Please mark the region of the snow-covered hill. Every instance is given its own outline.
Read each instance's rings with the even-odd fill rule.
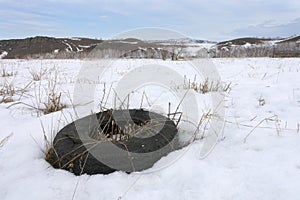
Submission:
[[[104,58],[120,58],[118,57],[162,59],[163,55],[167,50],[170,54],[166,57],[174,59],[174,54],[178,54],[178,58],[191,58],[224,57],[300,57],[299,36],[278,39],[264,38],[255,38],[251,37],[245,38],[239,38],[218,43],[209,41],[189,38],[183,38],[164,40],[141,40],[133,38],[122,39],[102,40],[83,38],[61,38],[43,37],[39,36],[33,38],[4,40],[0,40],[0,59],[3,58],[11,59],[15,58],[36,59],[71,59],[86,58],[92,50],[96,47],[101,50]]]
[[[83,52],[81,51],[89,52],[96,45],[102,42],[102,40],[93,39],[85,38],[60,38],[46,37],[38,36],[34,37],[22,39],[0,40],[0,51],[6,52],[6,55],[3,55],[3,58],[8,58],[12,59],[17,58],[27,58],[45,54],[56,54],[60,52]]]

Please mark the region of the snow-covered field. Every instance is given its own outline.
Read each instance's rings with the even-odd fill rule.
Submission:
[[[54,169],[44,159],[45,142],[43,131],[49,139],[61,128],[73,120],[73,93],[75,81],[81,67],[87,65],[85,61],[73,60],[0,60],[0,91],[8,88],[9,85],[14,88],[14,95],[4,103],[0,104],[0,200],[41,199],[63,199],[67,200],[72,199],[115,199],[141,199],[145,200],[162,199],[182,200],[201,199],[252,199],[300,199],[300,95],[300,59],[246,58],[242,59],[213,59],[224,84],[232,83],[230,93],[225,93],[226,112],[224,134],[212,152],[204,159],[200,159],[200,151],[204,140],[198,139],[184,149],[173,152],[159,161],[155,166],[179,158],[173,164],[160,170],[130,173],[117,172],[107,175],[86,175],[76,176],[66,171]],[[105,76],[108,89],[110,83],[121,77],[137,65],[153,62],[173,66],[187,76],[193,77],[192,73],[182,61],[124,60],[120,60],[114,64],[111,71]],[[47,95],[53,88],[57,92],[62,94],[61,101],[68,106],[61,111],[45,115],[36,109],[44,109],[47,102]],[[41,80],[33,80],[33,74],[41,75]],[[205,95],[200,95],[198,101],[206,101]],[[8,77],[1,77],[3,71],[7,72]],[[163,97],[157,102],[165,103]],[[204,103],[208,108],[210,104]],[[52,82],[56,82],[55,88]],[[109,101],[109,107],[113,104]],[[0,101],[4,98],[2,94]]]

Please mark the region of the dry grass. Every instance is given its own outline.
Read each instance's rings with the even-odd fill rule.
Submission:
[[[48,114],[54,112],[59,111],[65,108],[66,108],[66,104],[63,104],[61,101],[61,94],[63,93],[59,92],[59,93],[52,88],[49,92],[47,96],[47,101],[43,103],[45,107],[45,109],[43,111],[44,114]]]
[[[66,108],[66,104],[62,103],[61,99],[62,95],[62,93],[59,89],[58,91],[59,79],[59,72],[58,68],[54,68],[52,71],[52,74],[50,74],[50,78],[48,79],[48,83],[46,91],[47,95],[47,99],[45,103],[44,101],[43,103],[45,107],[44,112],[44,114],[48,114],[54,112],[62,110],[64,108]]]
[[[14,97],[19,99],[20,100],[27,91],[31,84],[31,82],[26,85],[26,86],[19,88],[15,86],[14,81],[8,81],[6,78],[5,80],[0,86],[0,103],[9,103],[14,101]],[[16,96],[18,97],[15,97]]]
[[[5,144],[13,135],[13,133],[11,133],[11,134],[7,136],[1,140],[0,141],[0,148],[2,148]]]
[[[14,70],[15,69],[7,70],[7,68],[6,68],[3,66],[2,65],[0,76],[3,77],[8,77],[13,76],[17,74]]]
[[[33,81],[38,81],[42,80],[42,78],[46,73],[47,75],[48,70],[43,68],[42,66],[39,70],[33,69],[34,68],[29,69],[29,72],[31,76]]]
[[[266,103],[265,99],[261,97],[260,97],[258,101],[259,105],[260,106],[264,106]]]
[[[13,96],[15,95],[16,91],[15,87],[13,82],[8,82],[6,79],[5,81],[0,87],[0,103],[6,103],[13,102]]]
[[[34,95],[27,94],[34,99],[32,105],[22,102],[17,102],[11,106],[21,104],[34,109],[45,114],[48,114],[54,112],[59,111],[67,107],[65,103],[62,102],[62,98],[63,92],[58,89],[59,83],[59,72],[58,68],[54,68],[50,70],[47,70],[41,67],[39,71],[30,70],[31,78],[34,80],[30,82],[23,88],[16,88],[13,81],[9,82],[7,78],[0,86],[0,103],[5,103],[12,102],[18,97],[19,101],[32,85],[34,85]],[[42,81],[42,77],[49,71],[47,79],[48,80]]]
[[[195,75],[193,82],[189,78],[188,81],[185,75],[184,80],[184,89],[192,89],[197,92],[203,94],[211,92],[224,92],[229,93],[231,90],[231,83],[226,83],[224,84],[220,82],[218,82],[210,81],[207,77],[204,81],[200,82],[197,82],[196,77]]]
[[[45,156],[45,158],[48,162],[49,161],[53,158],[49,157],[53,154],[50,154],[50,152],[52,148],[53,144],[52,145],[52,140],[49,140],[47,136],[45,128],[42,121],[40,119],[40,123],[42,130],[44,142],[44,148],[41,148],[41,149],[43,152]],[[53,126],[52,127],[53,129]]]
[[[33,80],[39,81],[34,83],[35,89],[34,88],[34,93],[36,105],[38,111],[42,111],[44,114],[48,114],[54,112],[62,110],[62,109],[67,107],[65,103],[62,103],[62,96],[63,92],[62,91],[58,89],[59,83],[59,71],[56,67],[48,71],[47,83],[47,87],[42,84],[43,81],[41,80],[42,76],[44,76],[46,72],[47,71],[42,68],[41,69],[38,73],[31,73]]]
[[[282,126],[282,120],[279,119],[277,115],[275,115],[268,117],[264,118],[261,120],[255,125],[251,125],[243,123],[234,122],[226,120],[225,122],[229,124],[237,124],[238,127],[243,127],[251,129],[248,133],[244,138],[244,143],[246,143],[248,138],[258,129],[264,129],[275,130],[278,136],[279,136],[282,131],[287,131],[298,132],[299,134],[300,127],[300,123],[299,125],[298,123],[296,128],[287,128],[287,123],[285,123],[285,126]],[[274,126],[267,126],[262,124],[266,122],[270,122],[274,123]],[[251,122],[258,117],[256,116],[249,121]]]
[[[184,120],[183,121],[190,123],[191,123],[191,125],[195,127],[195,130],[190,141],[186,144],[189,144],[196,140],[202,140],[206,137],[208,133],[209,127],[211,124],[212,120],[218,120],[223,121],[220,117],[215,111],[210,110],[202,114],[198,122],[198,124],[193,124],[192,122]],[[218,134],[217,132],[216,134]],[[223,139],[222,137],[221,139]]]
[[[147,134],[151,135],[151,132],[155,132],[155,127],[163,127],[165,122],[165,119],[153,119],[142,122],[137,124],[133,123],[134,124],[128,123],[127,125],[120,127],[113,117],[113,109],[111,109],[106,111],[107,114],[104,114],[99,116],[98,123],[99,125],[96,132],[93,132],[93,135],[90,135],[91,138],[93,138],[98,141],[122,141],[127,140],[132,137],[135,136],[142,134],[144,136]],[[108,114],[109,120],[103,125],[104,120],[107,119]],[[102,125],[102,127],[99,126]]]

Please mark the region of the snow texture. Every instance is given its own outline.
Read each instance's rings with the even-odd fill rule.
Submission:
[[[0,54],[0,59],[1,59],[8,55],[8,52],[4,51]]]
[[[47,92],[48,79],[53,78],[53,71],[59,71],[57,90],[65,92],[62,101],[70,105],[70,99],[66,94],[69,90],[71,99],[75,80],[81,66],[88,61],[70,60],[1,60],[1,65],[8,69],[13,68],[17,73],[12,77],[0,77],[0,90],[5,80],[12,81],[17,88],[25,87],[32,79],[29,71],[42,69],[47,71],[40,82],[36,81],[27,88],[27,92],[22,97],[14,96],[15,103],[0,103],[0,119],[1,123],[0,142],[5,141],[0,146],[0,200],[36,199],[51,200],[55,199],[66,200],[74,199],[79,200],[94,199],[109,200],[126,199],[130,200],[137,199],[149,200],[158,199],[183,200],[206,199],[251,200],[255,199],[290,200],[299,199],[300,177],[300,135],[299,131],[300,95],[300,59],[247,58],[243,59],[216,59],[212,60],[219,72],[224,83],[231,83],[231,91],[226,96],[226,124],[223,137],[209,156],[202,160],[198,158],[204,140],[198,139],[187,147],[181,150],[173,152],[156,163],[155,167],[163,166],[167,162],[179,157],[173,164],[160,170],[150,170],[128,174],[121,172],[116,172],[109,175],[76,176],[66,171],[54,169],[44,160],[44,145],[43,126],[49,140],[60,128],[72,121],[73,108],[69,107],[60,111],[46,115],[22,104],[12,105],[19,101],[37,107],[41,107]],[[149,62],[149,60],[119,60],[106,76],[108,83],[117,80],[137,65]],[[172,65],[184,74],[194,77],[183,61],[154,61],[163,64]],[[205,101],[205,95],[201,95],[198,101]],[[35,94],[40,94],[40,99],[34,98]],[[160,98],[162,106],[166,103]],[[4,139],[11,134],[11,137],[4,141]]]

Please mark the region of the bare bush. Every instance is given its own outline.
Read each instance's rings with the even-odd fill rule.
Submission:
[[[13,96],[15,95],[16,91],[15,87],[13,82],[8,82],[6,79],[5,81],[2,85],[1,87],[0,85],[0,97],[3,97],[0,99],[0,103],[6,103],[13,102]]]
[[[33,80],[23,88],[16,88],[13,82],[9,82],[6,80],[0,88],[0,97],[2,97],[2,101],[0,98],[0,103],[5,102],[10,102],[14,101],[12,96],[18,95],[20,100],[23,96],[27,90],[33,83],[34,87],[34,96],[33,94],[34,99],[31,104],[26,103],[22,102],[17,102],[11,105],[12,106],[22,104],[45,114],[47,114],[61,110],[66,107],[66,104],[62,103],[62,96],[63,92],[58,89],[59,79],[59,72],[58,68],[54,67],[53,69],[47,70],[42,68],[38,71],[30,70],[31,75]],[[47,74],[47,80],[41,80],[42,77]],[[33,82],[37,80],[39,82]]]
[[[28,90],[32,82],[30,82],[26,85],[21,87],[16,87],[14,81],[12,80],[5,79],[0,85],[0,103],[9,103],[14,101],[14,99],[20,100]]]
[[[44,110],[44,114],[47,114],[61,110],[64,108],[66,108],[66,105],[61,102],[61,92],[57,92],[55,89],[55,87],[51,87],[53,88],[49,88],[49,92],[47,96],[47,100],[48,101],[44,102],[45,109]]]
[[[225,92],[229,93],[231,90],[231,83],[226,83],[224,84],[220,82],[210,81],[208,78],[201,82],[200,83],[196,81],[196,75],[193,81],[189,80],[191,79],[187,80],[185,76],[184,81],[184,89],[192,89],[199,93],[206,94],[204,93],[215,92]]]
[[[33,81],[40,81],[44,75],[48,72],[46,68],[45,70],[42,66],[39,70],[33,69],[34,68],[29,69],[29,72],[32,77]]]
[[[174,44],[172,44],[171,49],[171,60],[173,61],[177,60],[182,56],[184,51],[184,47],[183,42],[174,42]]]
[[[17,73],[13,70],[15,69],[7,70],[7,68],[3,66],[2,65],[1,72],[0,76],[3,77],[8,77],[13,76]]]
[[[66,104],[62,103],[61,99],[62,95],[62,93],[59,89],[58,91],[59,71],[57,68],[53,68],[50,73],[47,82],[47,86],[44,90],[46,94],[46,100],[42,100],[41,94],[42,96],[41,87],[39,84],[39,90],[37,95],[36,93],[37,101],[38,99],[38,104],[43,104],[44,106],[44,108],[40,110],[42,110],[44,114],[47,114],[61,110],[64,108],[66,108]]]

